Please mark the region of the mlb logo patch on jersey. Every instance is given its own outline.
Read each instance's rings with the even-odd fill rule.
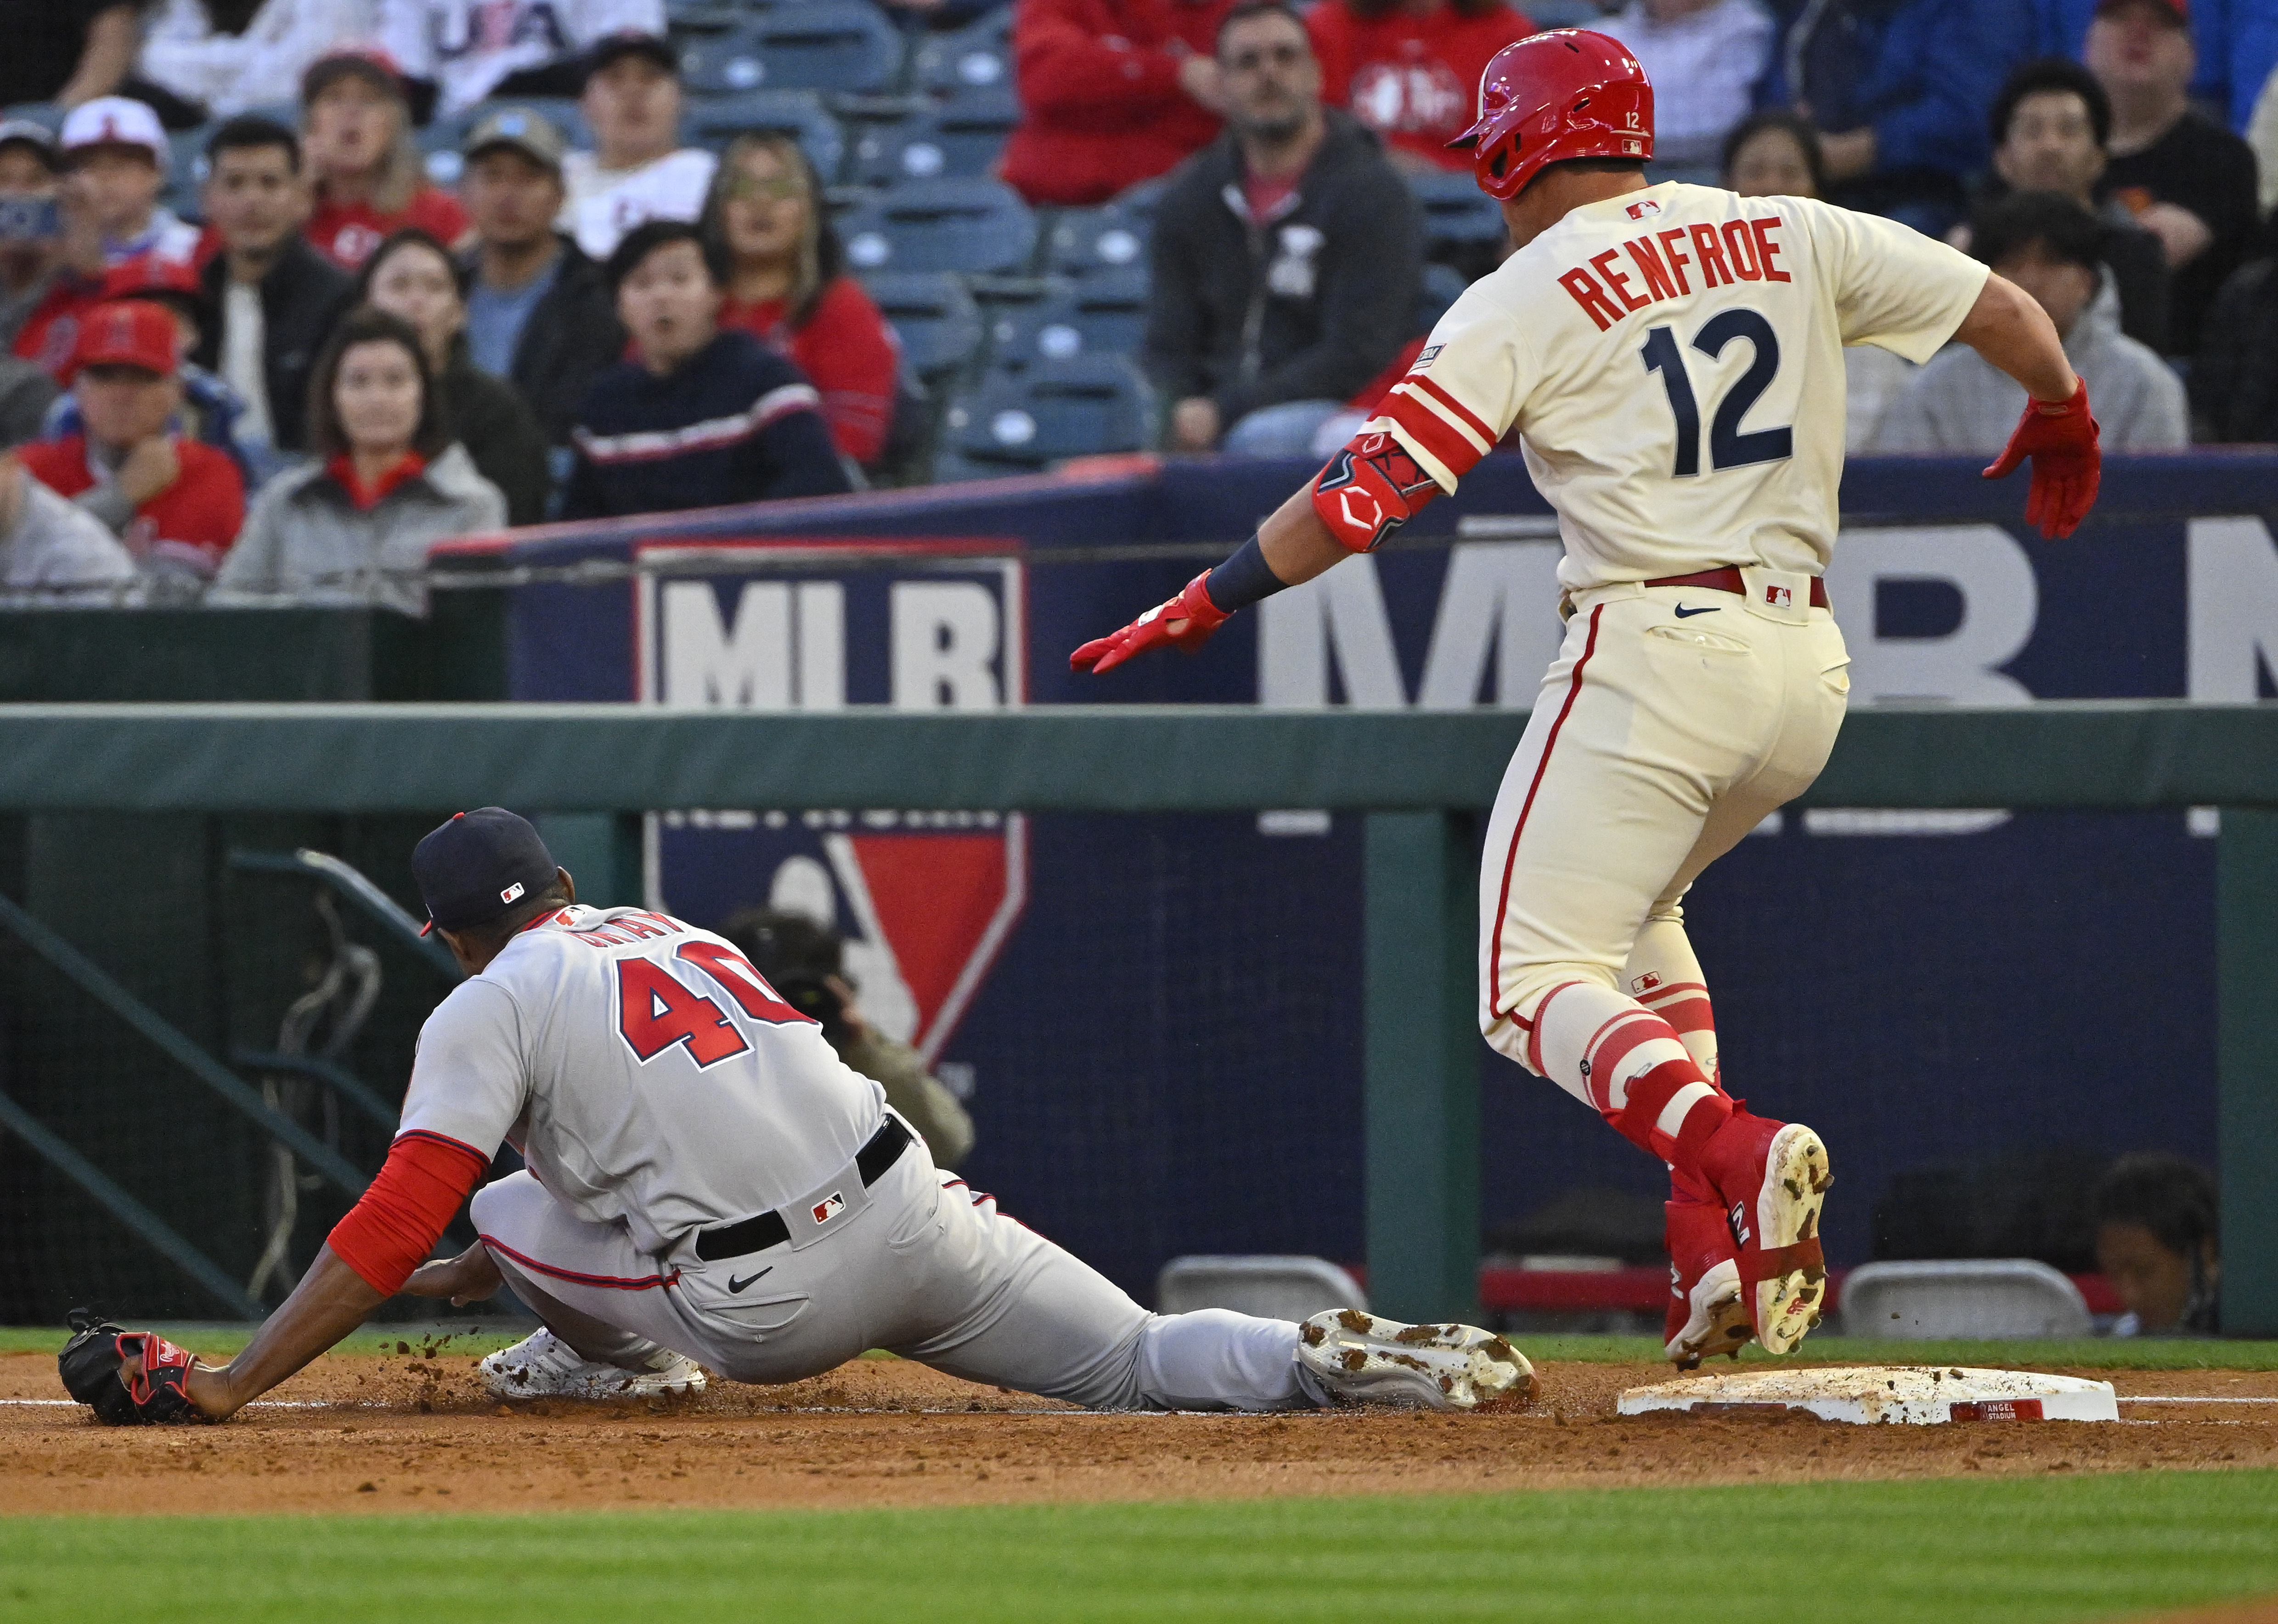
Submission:
[[[1655,200],[1646,199],[1627,206],[1625,212],[1632,220],[1640,220],[1662,213],[1660,204]]]
[[[1784,609],[1793,608],[1793,597],[1792,589],[1784,585],[1766,584],[1764,591],[1764,600],[1770,606]]]
[[[1419,371],[1426,369],[1441,351],[1444,346],[1439,345],[1430,345],[1421,350],[1411,365],[1410,371]]]
[[[1641,994],[1659,987],[1662,984],[1662,977],[1656,972],[1648,972],[1634,978],[1632,986],[1632,994]]]
[[[815,1204],[811,1210],[812,1220],[819,1226],[826,1224],[844,1209],[845,1204],[843,1193],[835,1192],[822,1201]]]

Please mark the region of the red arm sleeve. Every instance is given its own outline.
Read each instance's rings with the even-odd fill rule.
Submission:
[[[1176,57],[1166,50],[1098,32],[1067,0],[1021,0],[1015,34],[1016,77],[1021,103],[1028,110],[1066,118],[1072,115],[1106,113],[1115,128],[1133,112],[1181,99]]]
[[[468,1145],[415,1129],[396,1138],[378,1176],[327,1238],[330,1247],[368,1286],[392,1297],[432,1248],[488,1165],[488,1159]]]

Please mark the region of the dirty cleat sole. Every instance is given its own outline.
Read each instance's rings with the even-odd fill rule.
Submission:
[[[1317,1314],[1302,1323],[1296,1357],[1301,1368],[1336,1402],[1459,1410],[1530,1402],[1538,1384],[1531,1363],[1502,1337],[1475,1327],[1446,1323],[1410,1325],[1352,1308]]]
[[[702,1368],[678,1353],[660,1348],[640,1369],[589,1361],[543,1328],[515,1346],[485,1357],[478,1364],[478,1376],[486,1392],[501,1399],[568,1399],[592,1401],[609,1401],[695,1393],[704,1391],[708,1378]]]
[[[1707,1358],[1726,1356],[1735,1359],[1755,1335],[1736,1262],[1728,1259],[1713,1266],[1694,1285],[1689,1300],[1689,1315],[1665,1343],[1665,1355],[1681,1372],[1694,1369]]]
[[[1735,1207],[1734,1232],[1740,1241],[1740,1271],[1747,1285],[1755,1335],[1769,1353],[1790,1353],[1821,1320],[1827,1285],[1819,1238],[1822,1207],[1831,1179],[1827,1150],[1816,1133],[1804,1125],[1791,1123],[1779,1127],[1768,1150],[1763,1177],[1752,1214]]]

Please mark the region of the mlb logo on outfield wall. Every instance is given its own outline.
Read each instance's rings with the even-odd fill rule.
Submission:
[[[635,690],[642,701],[674,708],[994,710],[1026,703],[1023,564],[1000,543],[898,541],[792,545],[742,542],[649,544],[637,549]],[[845,940],[845,968],[866,1020],[934,1063],[981,987],[1027,900],[1027,822],[1019,813],[926,812],[904,809],[784,810],[683,809],[650,819],[646,852],[648,903],[712,927],[748,906],[802,913],[830,924]]]

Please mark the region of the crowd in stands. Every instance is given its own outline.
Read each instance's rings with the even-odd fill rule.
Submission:
[[[2091,390],[2110,449],[2278,439],[2278,5],[2253,0],[56,0],[22,11],[0,72],[0,586],[63,600],[340,601],[424,612],[425,548],[440,538],[496,528],[1026,471],[1079,450],[1317,455],[1342,439],[1416,355],[1438,314],[1502,251],[1501,221],[1447,141],[1469,123],[1479,72],[1496,49],[1543,26],[1593,26],[1627,42],[1657,85],[1658,149],[1648,178],[1827,200],[1892,216],[1970,251],[2044,303]],[[1996,451],[2019,408],[2015,385],[1959,348],[1920,366],[1869,348],[1849,352],[1851,448],[1905,454]]]

